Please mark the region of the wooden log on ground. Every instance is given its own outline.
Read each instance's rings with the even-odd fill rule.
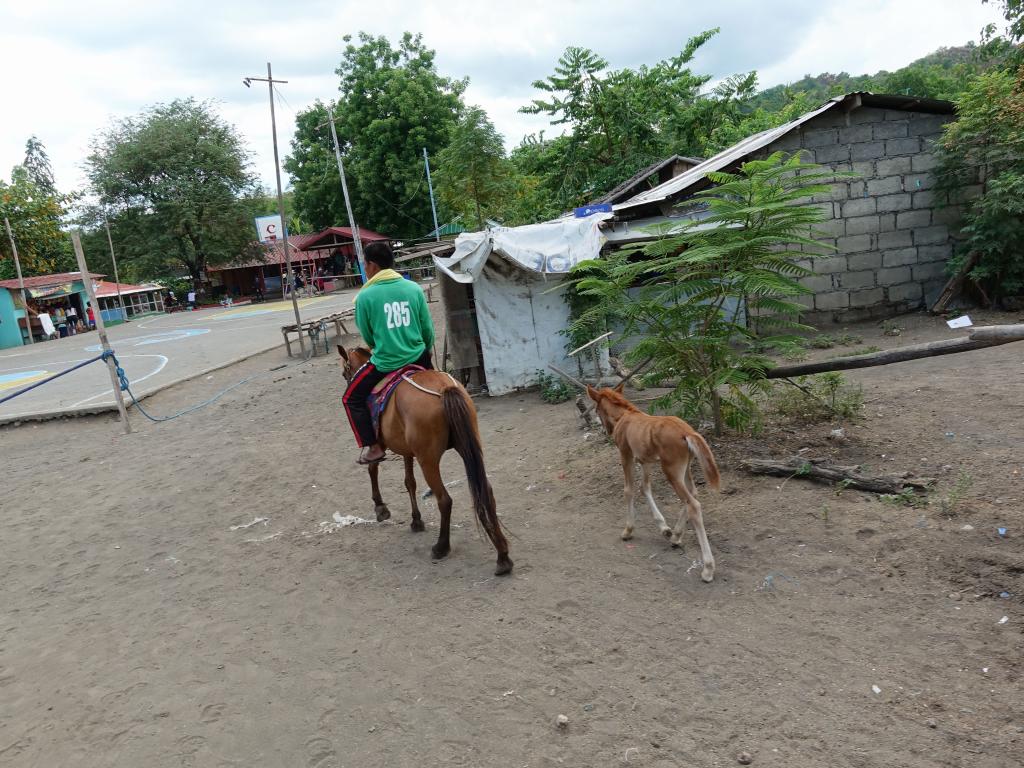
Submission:
[[[786,477],[797,477],[833,483],[841,483],[851,488],[875,493],[898,495],[909,489],[917,491],[927,489],[934,481],[927,478],[911,478],[905,475],[868,476],[861,473],[859,466],[843,466],[829,465],[822,459],[812,459],[799,456],[794,456],[781,460],[748,459],[741,462],[741,467],[752,473]]]
[[[778,379],[828,372],[886,365],[916,359],[957,353],[1024,340],[1024,325],[983,326],[973,330],[969,336],[901,347],[869,354],[835,358],[823,361],[773,367],[766,371],[765,378]]]

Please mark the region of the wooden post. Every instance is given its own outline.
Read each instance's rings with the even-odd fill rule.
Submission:
[[[79,270],[86,290],[90,305],[94,312],[96,327],[102,349],[105,353],[110,350],[105,328],[88,269],[80,238],[80,234],[76,231],[71,234],[74,249],[78,263]],[[131,430],[114,361],[108,357],[106,361],[120,418],[124,428],[125,434],[130,434]]]
[[[4,222],[8,238],[12,249],[13,259],[15,264],[17,277],[19,284],[21,300],[25,310],[25,314],[26,328],[28,332],[28,341],[29,345],[35,344],[32,335],[31,316],[29,312],[22,273],[17,248],[10,225],[8,218],[4,215]]]

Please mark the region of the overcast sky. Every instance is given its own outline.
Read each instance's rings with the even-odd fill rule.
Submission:
[[[723,0],[719,2],[568,0],[520,0],[504,3],[458,0],[436,3],[408,0],[243,0],[0,0],[0,57],[5,75],[0,128],[0,177],[8,178],[11,167],[22,160],[25,140],[34,133],[46,144],[62,191],[84,184],[81,166],[92,137],[113,119],[133,114],[154,103],[189,96],[217,101],[225,118],[237,125],[252,151],[255,168],[268,186],[274,182],[267,94],[265,88],[246,89],[241,82],[245,75],[264,75],[268,59],[282,80],[278,126],[283,155],[287,154],[295,112],[318,98],[334,98],[343,35],[363,30],[396,38],[404,31],[422,32],[445,75],[471,78],[466,101],[484,106],[511,147],[526,134],[545,127],[544,119],[516,113],[534,94],[529,83],[550,73],[562,51],[570,44],[592,48],[617,68],[649,64],[679,52],[689,36],[717,25],[722,33],[705,46],[694,64],[695,70],[719,77],[756,69],[764,88],[823,71],[861,73],[899,67],[941,46],[958,45],[976,38],[984,24],[999,21],[997,10],[976,0]]]

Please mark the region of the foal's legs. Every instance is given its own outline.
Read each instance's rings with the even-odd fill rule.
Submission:
[[[701,577],[703,581],[708,582],[713,580],[715,565],[714,559],[703,523],[702,512],[702,506],[694,494],[695,488],[690,472],[689,461],[679,466],[662,465],[668,479],[684,504],[686,516],[695,530],[701,550],[703,566]],[[684,519],[682,514],[673,534],[672,544],[677,546],[681,543],[681,539],[684,528]]]
[[[412,509],[412,515],[411,530],[414,532],[421,532],[426,529],[422,520],[416,496],[416,481],[414,473],[414,459],[410,455],[404,458],[405,468],[405,486],[409,495]]]
[[[653,496],[651,484],[651,477],[649,468],[647,464],[641,464],[642,472],[642,488],[649,506],[663,536],[668,538],[672,535],[672,531],[658,507]]]
[[[432,548],[433,558],[440,559],[448,555],[450,551],[450,524],[452,504],[452,500],[442,480],[439,467],[439,456],[416,456],[426,483],[430,487],[437,502],[440,513],[440,528],[438,540]]]
[[[634,459],[631,451],[626,445],[619,449],[624,477],[624,491],[627,502],[627,518],[625,527],[621,535],[622,540],[628,540],[632,538],[636,520],[634,497],[635,493],[633,477]]]
[[[380,491],[378,478],[379,464],[369,464],[368,471],[370,477],[372,490],[372,498],[374,502],[377,522],[381,522],[390,518],[391,514],[389,509],[383,500]]]

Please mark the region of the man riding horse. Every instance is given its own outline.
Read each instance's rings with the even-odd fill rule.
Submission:
[[[434,340],[434,328],[423,291],[416,283],[405,279],[393,269],[394,257],[389,245],[375,241],[367,246],[364,253],[368,280],[356,297],[355,323],[373,356],[352,377],[343,396],[343,403],[358,445],[363,449],[358,460],[359,464],[372,464],[384,460],[385,452],[380,446],[367,400],[373,389],[387,374],[412,364],[432,369],[431,350]]]

